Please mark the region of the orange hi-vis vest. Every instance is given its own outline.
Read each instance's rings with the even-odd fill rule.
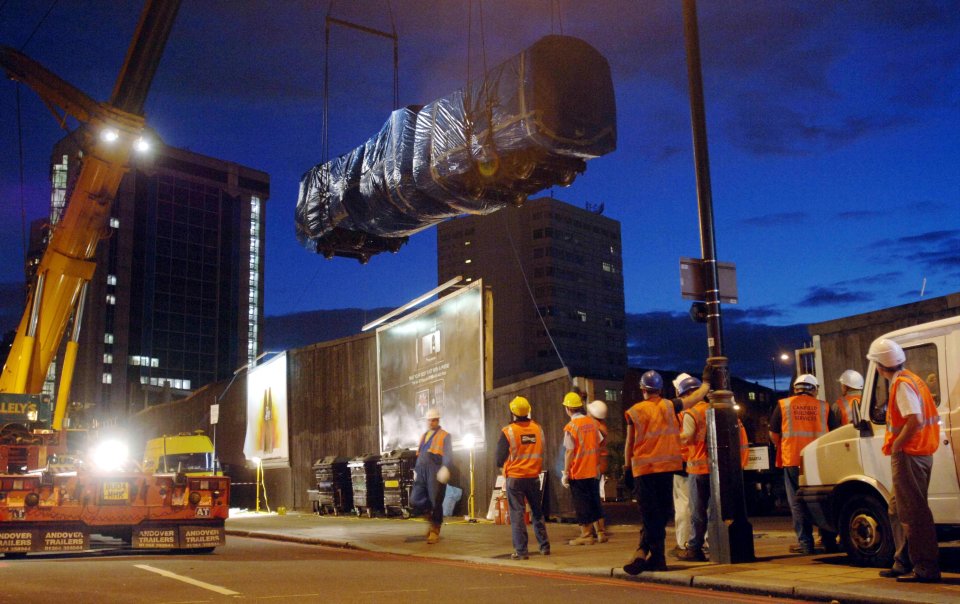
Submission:
[[[799,467],[802,449],[811,442],[828,432],[828,420],[829,406],[826,402],[805,394],[800,394],[778,401],[781,413],[781,442],[777,452],[776,467]]]
[[[896,401],[896,396],[899,384],[904,383],[917,393],[922,403],[922,413],[919,418],[920,428],[902,448],[905,453],[916,456],[931,455],[936,451],[939,445],[940,417],[931,393],[925,382],[917,375],[907,370],[902,370],[891,383],[887,411],[887,429],[882,451],[886,455],[890,455],[892,443],[902,429],[906,422],[906,418],[902,416]]]
[[[845,424],[853,422],[853,411],[854,407],[859,407],[861,400],[861,394],[848,394],[840,397],[837,401],[837,406],[840,411],[841,424]]]
[[[598,453],[600,442],[600,434],[598,422],[594,419],[586,415],[577,415],[566,424],[564,431],[570,433],[575,443],[569,476],[572,479],[588,479],[597,477]]]
[[[740,451],[741,469],[745,468],[749,459],[749,445],[748,436],[744,426],[738,419],[738,423],[740,439]]]
[[[672,400],[659,399],[650,399],[637,403],[626,412],[626,418],[634,430],[634,439],[630,462],[634,478],[653,473],[681,471],[682,467],[682,458],[680,450],[680,433]]]
[[[693,452],[692,446],[685,444],[681,440],[681,455],[684,466],[685,470],[688,463]],[[683,416],[687,411],[681,411],[677,416],[678,425],[682,433],[683,427]]]
[[[514,422],[504,427],[502,431],[506,438],[509,446],[509,455],[503,466],[503,475],[508,478],[537,478],[542,470],[544,453],[544,438],[541,426],[532,420],[528,421]]]
[[[683,414],[689,414],[693,417],[696,426],[693,440],[688,448],[691,452],[687,464],[687,472],[691,474],[709,474],[709,460],[706,439],[707,424],[706,417],[706,412],[710,407],[708,402],[702,401],[690,409],[683,412]],[[739,446],[741,468],[746,467],[749,457],[749,443],[745,428],[738,418]]]
[[[608,468],[609,452],[607,446],[608,428],[605,422],[601,420],[597,420],[598,428],[602,437],[602,441],[599,446],[598,457],[598,474],[605,474]]]
[[[425,452],[428,453],[432,453],[442,457],[444,452],[444,443],[448,433],[441,428],[438,427],[437,431]],[[419,456],[421,452],[423,452],[425,442],[430,432],[429,430],[421,436],[417,454]]]
[[[688,474],[705,474],[709,473],[709,469],[708,456],[706,442],[706,411],[710,407],[709,403],[705,401],[701,401],[688,410],[684,411],[681,416],[688,414],[693,418],[696,426],[693,439],[688,445],[687,470]]]

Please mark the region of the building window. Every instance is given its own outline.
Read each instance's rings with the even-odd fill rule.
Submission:
[[[105,364],[112,364],[113,360],[113,355],[110,353],[104,353],[103,358],[104,365]]]
[[[620,391],[612,389],[604,389],[604,400],[611,402],[616,402],[620,400]]]
[[[464,242],[464,246],[468,246],[471,245],[471,241],[468,240]]]
[[[106,303],[110,305],[115,305],[116,303],[116,299],[115,295],[111,294],[107,294],[106,297]]]
[[[104,343],[107,344],[113,344],[114,342],[114,335],[111,333],[105,333],[104,336]]]
[[[464,263],[467,264],[471,264],[472,262],[472,260],[468,258],[469,259],[465,259]]]
[[[62,215],[66,202],[66,195],[68,168],[68,155],[63,154],[61,163],[53,165],[50,217],[51,225],[58,223]]]
[[[102,383],[105,384],[112,384],[112,374],[110,373],[106,373],[106,372],[102,374]]]
[[[118,229],[119,229],[120,226],[119,219],[114,217],[111,217],[109,223],[111,228]]]
[[[578,310],[577,313],[577,318],[582,322],[586,322],[587,320],[587,312]]]
[[[748,394],[748,400],[753,401],[757,400],[756,399],[756,393],[752,391],[751,390]]]
[[[260,235],[262,224],[262,210],[260,197],[251,196],[250,203],[251,216],[250,221],[250,260],[248,284],[248,314],[249,318],[247,340],[247,358],[250,363],[254,362],[259,353],[258,347],[259,319],[260,245]]]
[[[117,279],[116,275],[111,274],[107,276],[107,285],[116,286],[117,284]]]

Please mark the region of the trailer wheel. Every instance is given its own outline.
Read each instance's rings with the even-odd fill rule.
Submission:
[[[861,566],[876,567],[888,567],[892,565],[895,547],[887,507],[879,497],[869,494],[854,494],[843,506],[839,523],[841,540],[848,554],[854,563]]]

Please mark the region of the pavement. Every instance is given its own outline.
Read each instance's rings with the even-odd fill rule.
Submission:
[[[576,524],[548,522],[547,527],[551,542],[551,556],[541,556],[529,527],[531,558],[517,562],[510,558],[512,551],[510,527],[484,520],[470,521],[465,518],[446,518],[439,544],[426,544],[426,522],[416,519],[322,515],[294,512],[283,514],[234,510],[226,523],[227,535],[269,539],[417,557],[425,557],[557,572],[770,596],[842,603],[960,603],[960,543],[940,547],[944,581],[937,584],[905,584],[879,577],[877,569],[851,566],[845,554],[789,554],[789,546],[796,543],[789,517],[750,518],[754,534],[756,562],[727,564],[681,562],[668,557],[668,570],[631,576],[621,570],[636,547],[639,528],[628,520],[611,522],[609,543],[570,547],[566,542],[580,533]],[[675,544],[672,528],[668,528],[667,549]]]

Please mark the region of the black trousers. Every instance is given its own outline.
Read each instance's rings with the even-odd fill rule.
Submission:
[[[639,548],[648,564],[655,566],[665,564],[665,548],[666,524],[674,515],[672,491],[673,487],[673,472],[661,472],[634,477],[634,494],[640,510]]]

